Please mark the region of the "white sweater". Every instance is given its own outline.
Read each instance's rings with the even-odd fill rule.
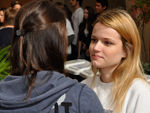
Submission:
[[[121,113],[150,113],[150,86],[146,83],[139,79],[135,79],[132,84],[127,93],[125,99],[122,111]],[[98,75],[95,79],[94,85],[94,89],[93,89],[97,95],[102,104],[103,107],[105,111],[105,113],[109,113],[113,113],[113,107],[110,109],[110,108],[112,104],[112,92],[113,82],[109,83],[104,83],[101,81],[99,76]],[[90,77],[85,80],[81,82],[84,83],[88,85],[90,87],[93,79],[94,78]],[[108,111],[110,110],[110,112]]]
[[[72,43],[74,45],[78,44],[77,43],[78,36],[79,28],[80,23],[83,21],[84,11],[81,7],[77,9],[73,12],[71,19],[73,24],[73,25],[75,37]]]

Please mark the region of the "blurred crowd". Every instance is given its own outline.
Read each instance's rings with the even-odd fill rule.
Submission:
[[[51,2],[57,7],[65,13],[66,17],[66,28],[68,40],[68,50],[66,51],[67,53],[67,60],[81,59],[85,59],[89,61],[90,61],[89,52],[89,45],[91,40],[91,36],[93,28],[92,25],[99,14],[106,10],[108,7],[108,1],[106,0],[96,0],[95,7],[95,9],[90,6],[86,6],[83,10],[82,5],[82,1],[84,0],[70,0],[70,4],[73,8],[74,10],[72,14],[71,10],[68,7],[68,6],[60,2],[55,2],[54,4],[53,0],[48,0]],[[15,0],[13,1],[12,1],[9,8],[1,8],[0,11],[0,47],[4,48],[5,47],[11,44],[11,40],[13,32],[14,22],[15,16],[19,10],[22,6],[20,2],[16,0]]]

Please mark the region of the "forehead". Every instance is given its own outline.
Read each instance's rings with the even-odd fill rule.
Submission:
[[[15,7],[22,7],[18,4],[17,4],[15,5],[13,6]]]
[[[84,9],[84,12],[88,12],[88,10],[86,9]]]
[[[4,13],[1,9],[0,14],[4,14]]]
[[[98,38],[100,37],[105,38],[111,38],[114,39],[112,38],[119,39],[120,38],[121,40],[121,35],[114,29],[110,27],[106,26],[103,24],[99,22],[97,23],[96,23],[93,29],[92,36],[94,36]]]
[[[75,2],[78,0],[71,0],[69,1]]]
[[[97,2],[96,1],[96,6],[102,6],[101,3]]]

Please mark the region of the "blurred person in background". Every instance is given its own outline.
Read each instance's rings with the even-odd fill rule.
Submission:
[[[5,10],[4,21],[4,25],[2,29],[0,29],[0,47],[4,48],[5,47],[11,44],[11,40],[12,38],[14,25],[15,17],[17,13],[17,10],[12,8],[13,7],[10,7]]]
[[[71,47],[72,45],[72,54],[71,55],[72,59],[77,59],[78,57],[78,51],[77,46],[78,48],[77,44],[78,46],[78,40],[79,26],[82,21],[83,21],[84,11],[82,7],[81,8],[82,4],[82,1],[84,0],[70,0],[70,4],[72,8],[73,7],[74,8],[74,12],[72,14],[71,21],[72,19],[73,28],[75,36],[74,40],[73,41]]]
[[[0,11],[0,30],[3,26],[4,24],[4,17],[6,8],[1,8]]]
[[[18,10],[23,6],[16,0],[15,0],[11,2],[11,7],[17,10]]]
[[[87,57],[86,52],[88,50],[91,39],[91,36],[93,28],[92,26],[94,19],[94,13],[95,15],[94,10],[92,7],[88,6],[86,6],[84,10],[84,15],[82,23],[79,25],[79,32],[78,36],[79,40],[78,47],[78,59],[81,58],[81,59],[85,59],[89,61],[90,61],[90,56],[88,55]]]
[[[96,6],[95,7],[96,15],[95,20],[99,14],[108,9],[108,0],[96,0]]]

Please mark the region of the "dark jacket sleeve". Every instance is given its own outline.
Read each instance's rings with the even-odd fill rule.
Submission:
[[[86,46],[88,50],[89,48],[89,46],[91,42],[91,38],[93,27],[91,26],[87,39]]]
[[[85,85],[82,90],[80,94],[79,100],[80,98],[79,103],[79,107],[80,113],[104,113],[104,110],[97,96],[93,90],[87,86]]]
[[[68,38],[68,46],[71,45],[71,44],[74,39],[74,33],[73,35],[69,35]]]

